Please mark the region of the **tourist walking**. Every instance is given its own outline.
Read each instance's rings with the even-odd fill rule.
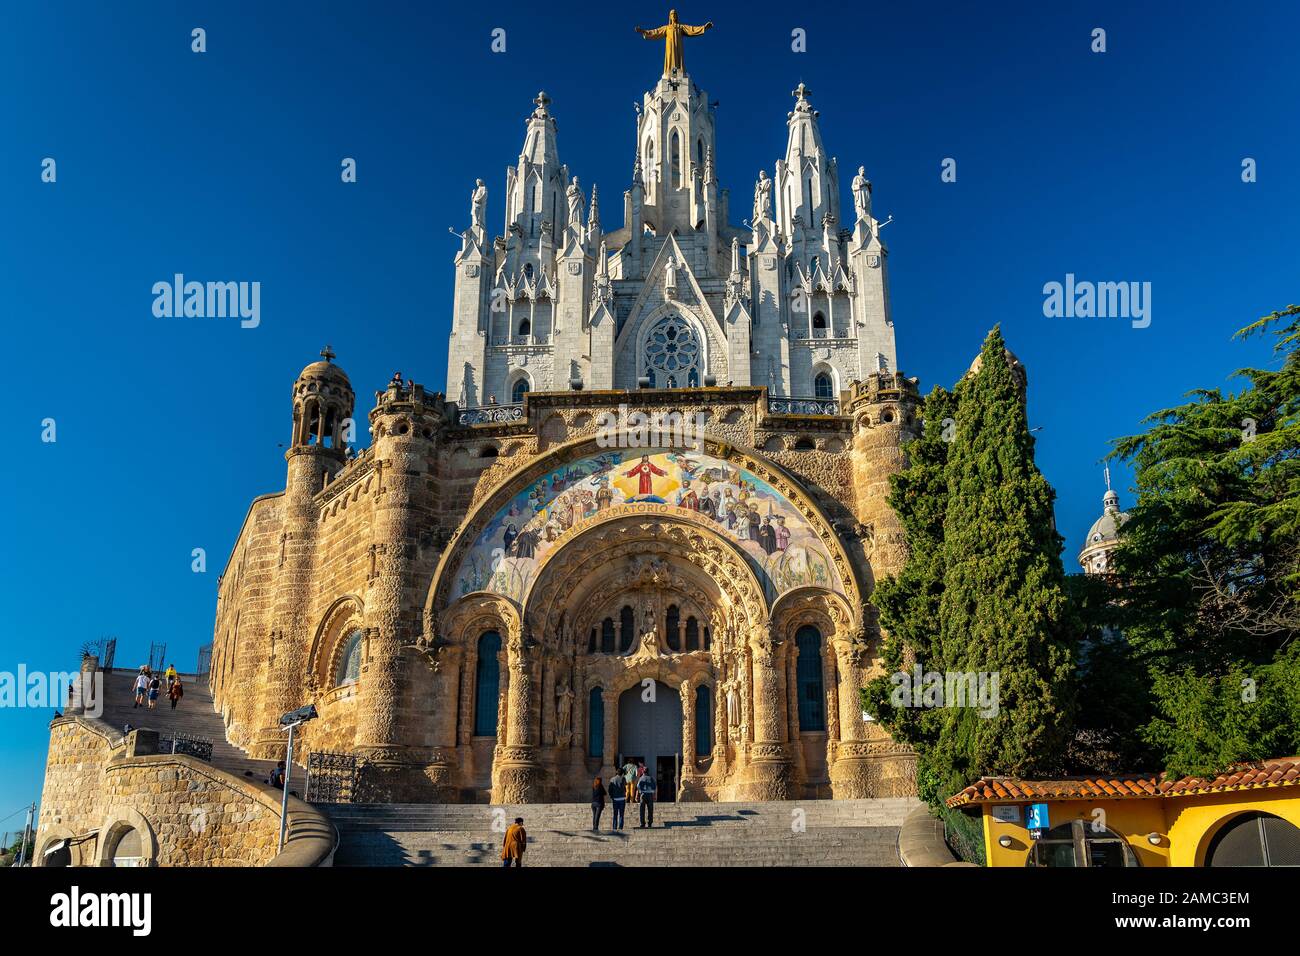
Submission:
[[[636,797],[635,789],[636,769],[635,765],[630,759],[624,765],[622,769],[627,792],[635,803]]]
[[[608,791],[612,806],[612,813],[611,830],[624,830],[624,816],[627,793],[626,781],[621,774],[615,773],[611,778]]]
[[[183,694],[183,690],[182,683],[178,675],[172,681],[168,691],[168,696],[171,703],[171,709],[174,711]]]
[[[593,781],[591,799],[592,821],[592,832],[598,831],[600,819],[605,806],[606,790],[601,779],[597,776]]]
[[[527,836],[522,817],[517,817],[505,833],[501,858],[503,867],[521,867],[523,856],[526,851]]]
[[[134,685],[135,697],[133,709],[145,704],[149,685],[149,679],[146,675],[144,668],[141,668]]]
[[[154,711],[160,691],[161,682],[159,678],[155,676],[149,679],[148,690],[148,710]]]
[[[653,828],[654,805],[657,792],[657,785],[653,774],[647,772],[637,780],[637,789],[640,800],[640,828]]]
[[[171,686],[178,678],[178,673],[175,668],[174,664],[170,664],[165,672],[165,677],[168,683],[169,690]]]

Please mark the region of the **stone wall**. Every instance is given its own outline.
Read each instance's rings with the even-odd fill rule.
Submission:
[[[129,829],[139,833],[144,866],[254,866],[271,864],[277,855],[280,820],[280,793],[255,782],[240,779],[191,757],[156,753],[157,735],[139,730],[121,739],[104,723],[74,716],[53,720],[37,837],[37,866],[45,863],[44,852],[60,840],[68,840],[72,865],[108,865],[121,836]],[[332,850],[332,835],[319,812],[291,797],[289,850],[306,865],[318,865]]]

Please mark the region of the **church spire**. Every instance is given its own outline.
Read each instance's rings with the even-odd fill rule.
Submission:
[[[835,160],[826,156],[818,121],[819,112],[813,108],[809,98],[813,91],[801,82],[792,93],[796,101],[793,109],[788,115],[788,137],[785,159],[777,163],[776,192],[776,221],[782,232],[796,241],[803,232],[814,234],[822,232],[824,226],[839,221],[838,182]]]

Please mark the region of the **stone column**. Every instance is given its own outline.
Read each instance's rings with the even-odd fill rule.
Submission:
[[[604,724],[603,747],[601,776],[606,779],[611,776],[616,768],[617,725],[618,719],[617,707],[618,697],[611,689],[602,689],[602,697],[604,712]]]
[[[521,803],[536,802],[543,799],[541,769],[537,760],[537,749],[534,745],[537,715],[534,710],[537,662],[535,650],[526,647],[522,634],[512,633],[507,640],[507,663],[508,683],[504,734],[505,744],[496,748],[496,792],[493,799],[495,803]]]
[[[788,720],[788,736],[791,746],[796,781],[801,784],[807,783],[807,774],[799,723],[799,695],[797,673],[798,646],[792,640],[787,640],[784,645],[785,673],[785,690],[786,712]]]
[[[540,745],[545,746],[553,746],[556,740],[555,736],[556,730],[555,723],[556,709],[555,676],[556,663],[551,659],[546,657],[540,664],[543,669],[540,700],[541,714],[540,726],[541,734]]]
[[[682,724],[682,773],[683,779],[689,775],[693,775],[695,755],[695,731],[696,719],[694,695],[689,681],[683,681],[679,687],[679,693],[683,717]]]
[[[867,645],[852,640],[836,639],[835,644],[838,675],[838,722],[840,739],[835,748],[836,758],[830,769],[832,792],[835,799],[855,799],[909,794],[906,787],[894,792],[885,792],[881,778],[898,776],[880,761],[903,753],[876,724],[863,721],[859,690],[871,679],[872,661]]]
[[[754,628],[749,635],[749,646],[752,656],[753,702],[753,740],[743,791],[750,800],[785,800],[795,796],[789,747],[786,739],[788,726],[785,715],[779,660],[779,647],[768,623]]]

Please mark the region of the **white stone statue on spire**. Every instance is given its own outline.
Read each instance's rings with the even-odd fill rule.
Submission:
[[[485,220],[487,193],[483,180],[477,178],[476,186],[472,192],[471,209],[471,221],[472,227],[481,229],[485,227]]]
[[[852,182],[852,189],[857,220],[871,222],[871,197],[872,187],[870,182],[865,175],[865,167],[860,166]]]
[[[753,224],[768,219],[770,207],[770,198],[772,181],[768,177],[765,171],[761,170],[755,186],[753,218]]]
[[[582,208],[584,200],[578,177],[574,176],[571,183],[566,190],[566,194],[568,205],[568,219],[571,226],[581,226],[582,220]]]

